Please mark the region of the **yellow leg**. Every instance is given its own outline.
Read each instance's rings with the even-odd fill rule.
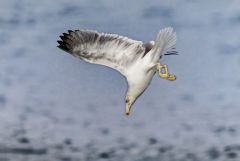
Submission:
[[[171,75],[168,71],[168,66],[166,64],[162,65],[159,63],[156,64],[156,65],[158,73],[160,77],[171,81],[175,81],[176,80],[176,76],[175,75]]]

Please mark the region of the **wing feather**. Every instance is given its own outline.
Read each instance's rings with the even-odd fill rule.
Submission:
[[[57,42],[59,43],[58,47],[63,50],[87,62],[91,63],[98,64],[113,68],[118,71],[124,75],[124,71],[135,61],[140,58],[144,55],[145,49],[142,42],[130,39],[126,37],[113,34],[100,33],[95,31],[85,30],[74,30],[76,31],[69,30],[68,33],[64,33],[59,37],[62,39]]]

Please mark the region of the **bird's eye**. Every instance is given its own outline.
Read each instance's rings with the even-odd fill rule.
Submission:
[[[128,103],[129,103],[129,99],[126,99],[125,102]]]

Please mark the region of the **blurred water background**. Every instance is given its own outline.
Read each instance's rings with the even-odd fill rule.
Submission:
[[[27,0],[0,0],[0,161],[52,161],[56,160],[69,161],[123,160],[130,161],[164,161],[239,160],[240,150],[240,77],[239,73],[240,65],[240,0],[204,0],[200,1],[188,0],[149,1],[137,0],[129,1],[91,0],[43,0],[39,1]],[[123,77],[117,72],[108,68],[83,62],[59,50],[55,45],[59,35],[69,29],[90,29],[110,33],[115,33],[146,42],[154,39],[159,30],[171,25],[177,33],[177,44],[178,56],[167,56],[162,59],[162,63],[167,63],[172,73],[176,74],[178,78],[175,82],[166,81],[155,76],[150,86],[134,105],[130,117],[124,117],[124,97],[127,85]]]

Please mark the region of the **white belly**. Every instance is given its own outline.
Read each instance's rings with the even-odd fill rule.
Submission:
[[[143,93],[144,91],[149,85],[153,77],[156,72],[155,68],[154,68],[150,70],[146,69],[146,66],[136,65],[136,66],[129,68],[128,72],[127,73],[127,78],[129,89],[127,90],[130,90],[132,94],[137,96],[137,97]]]

